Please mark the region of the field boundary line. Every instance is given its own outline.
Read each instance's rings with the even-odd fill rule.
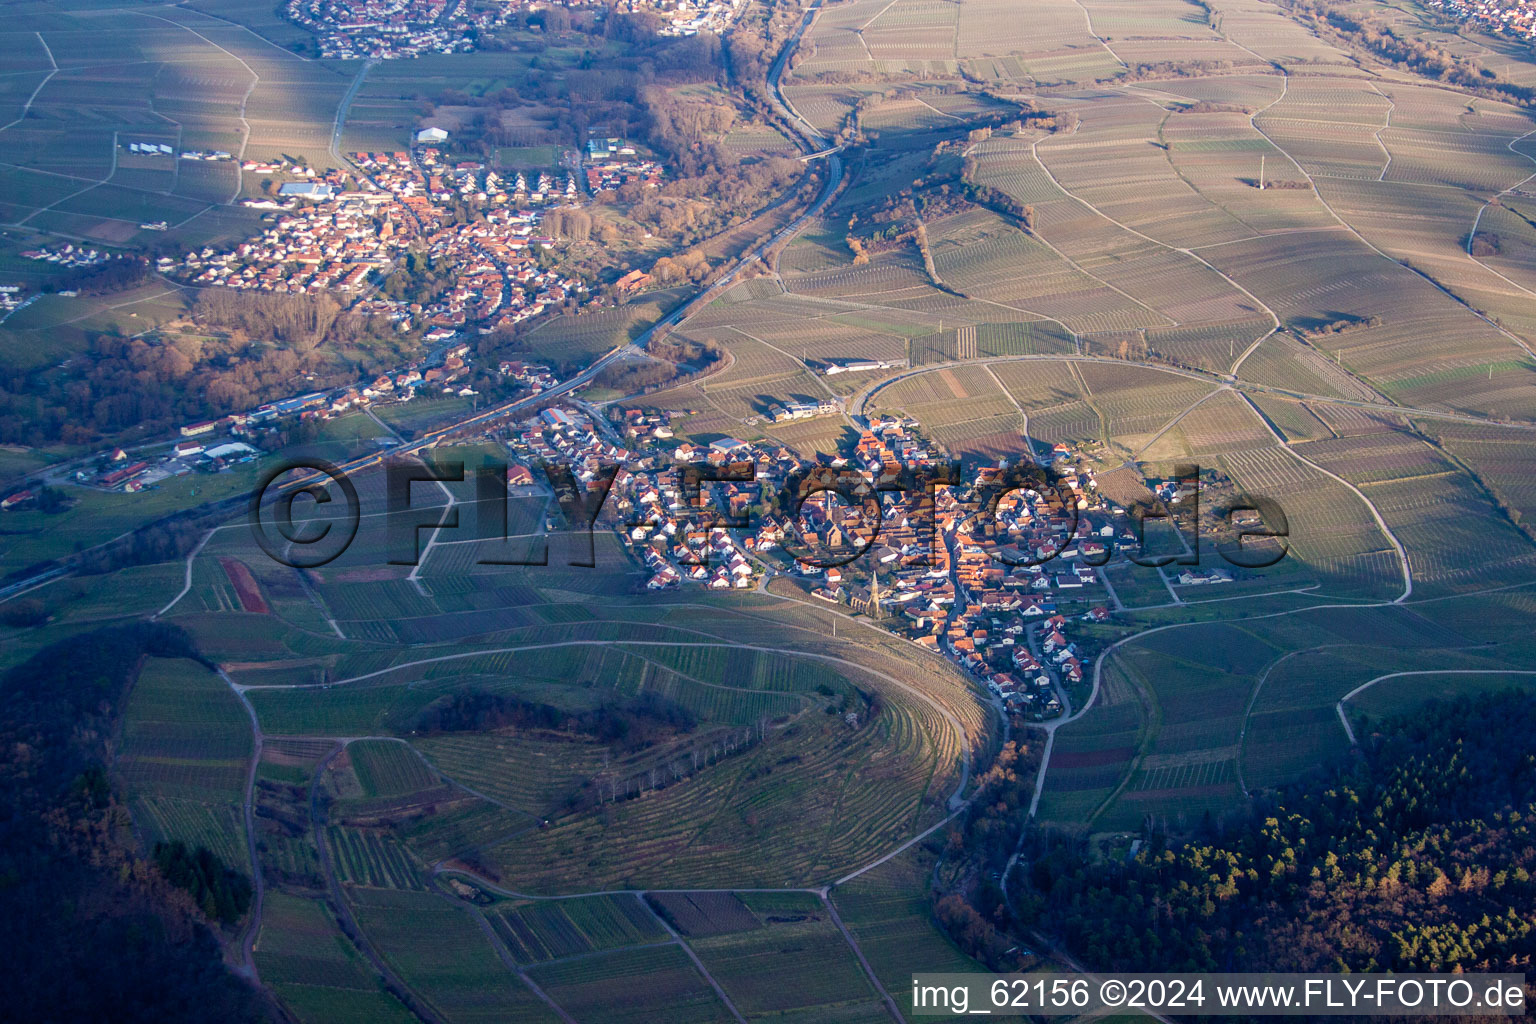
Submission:
[[[190,591],[192,587],[193,564],[195,559],[213,535],[218,528],[207,530],[186,558],[184,584],[182,588],[170,601],[151,616],[151,621],[157,620],[183,599]]]
[[[1166,433],[1173,428],[1186,416],[1215,395],[1232,389],[1225,386],[1216,386],[1182,410],[1177,413],[1166,423],[1143,445],[1130,455],[1132,462],[1138,461],[1141,456]]]
[[[1065,195],[1099,217],[1121,229],[1165,250],[1179,253],[1197,262],[1219,277],[1263,310],[1272,319],[1272,328],[1279,328],[1282,322],[1273,309],[1239,283],[1187,247],[1176,247],[1147,235],[1109,216],[1087,201],[1066,188],[1045,163],[1038,153],[1039,139],[1031,144],[1031,152],[1037,163],[1056,187]],[[1166,319],[1172,319],[1161,313]]]
[[[1250,796],[1243,768],[1245,750],[1246,736],[1253,711],[1261,692],[1271,673],[1283,663],[1295,657],[1333,648],[1355,646],[1347,642],[1339,642],[1289,651],[1272,660],[1266,667],[1253,688],[1244,712],[1237,742],[1237,753],[1235,759],[1235,766],[1238,785],[1245,797]]]
[[[1536,360],[1536,351],[1523,339],[1509,331],[1490,317],[1480,312],[1431,275],[1392,256],[1367,239],[1359,230],[1338,214],[1317,186],[1315,178],[1323,176],[1310,173],[1282,146],[1266,133],[1257,123],[1257,112],[1251,120],[1255,129],[1293,164],[1304,179],[1310,183],[1319,202],[1334,219],[1370,250],[1383,259],[1422,279],[1462,308],[1493,328],[1520,348],[1529,356]],[[1534,130],[1507,144],[1508,147],[1536,132]],[[1457,90],[1450,90],[1460,96],[1468,95]],[[1286,72],[1287,86],[1290,75]],[[1519,287],[1506,279],[1506,283]],[[1523,179],[1528,182],[1533,175]],[[1522,182],[1510,187],[1519,187]]]
[[[800,358],[780,348],[776,345],[733,325],[727,325],[726,329],[733,331],[766,347],[792,361],[803,371],[812,377],[818,386],[841,407],[843,399],[826,384],[822,375],[816,373]],[[839,413],[849,425],[854,425],[845,408]],[[764,386],[779,383],[776,381],[768,381]]]
[[[1384,182],[1386,174],[1390,168],[1393,160],[1393,155],[1387,147],[1381,137],[1382,132],[1391,128],[1391,117],[1395,109],[1395,102],[1378,88],[1375,82],[1366,82],[1376,94],[1387,100],[1389,107],[1387,112],[1385,124],[1373,133],[1375,140],[1387,158],[1377,181]]]
[[[1,133],[25,120],[36,97],[48,83],[60,70],[41,32],[37,30],[36,34],[40,43],[43,47],[52,67],[25,102],[18,118],[0,128]]]
[[[1523,676],[1536,675],[1536,670],[1500,669],[1438,669],[1403,671],[1385,674],[1374,678],[1348,692],[1335,705],[1341,723],[1352,747],[1358,745],[1358,741],[1345,713],[1344,704],[1352,698],[1376,684],[1393,678],[1442,675],[1516,675]]]
[[[288,49],[255,31],[251,27],[213,13],[188,6],[183,1],[165,5],[225,23],[254,37],[259,41],[277,50],[288,58],[324,67],[314,59]]]
[[[1033,451],[1033,444],[1029,429],[1029,419],[1028,414],[998,376],[990,363],[984,363],[983,367],[996,385],[1018,412],[1022,422],[1021,433],[1028,450]]]
[[[1101,36],[1095,31],[1089,10],[1078,0],[1072,0],[1082,12],[1084,17],[1087,34],[1098,42],[1116,61],[1123,68],[1129,68],[1128,64],[1114,51],[1105,38]]]
[[[260,75],[242,58],[192,28],[162,16],[135,10],[130,12],[180,28],[197,37],[235,60],[252,76],[252,80],[240,102],[238,115],[244,127],[242,141],[237,158],[242,163],[250,140],[251,128],[246,113],[248,100],[261,81]],[[243,187],[243,172],[237,162],[236,167],[236,187],[226,205],[231,204],[238,198]]]
[[[682,950],[739,1024],[747,1024],[745,1019],[732,1001],[695,952],[665,918],[650,905],[641,894],[639,899],[646,909]]]
[[[1407,600],[1413,592],[1413,583],[1409,561],[1404,547],[1392,531],[1376,507],[1359,487],[1346,479],[1313,462],[1294,450],[1293,446],[1282,437],[1269,420],[1247,394],[1237,391],[1243,399],[1283,450],[1302,463],[1342,484],[1354,493],[1365,505],[1385,537],[1395,550],[1400,563],[1404,584],[1404,592],[1390,603],[1399,604]]]
[[[326,895],[333,904],[345,937],[369,962],[382,980],[400,990],[397,994],[405,1008],[429,1024],[448,1024],[433,1005],[406,984],[360,925],[337,877],[320,811],[319,792],[322,777],[336,757],[345,749],[345,745],[338,743],[318,762],[308,788],[309,829],[315,844],[318,864],[325,882]]]
[[[1532,292],[1476,258],[1472,253],[1472,247],[1482,216],[1495,200],[1512,192],[1536,177],[1534,173],[1510,186],[1485,202],[1479,209],[1467,238],[1466,251],[1468,258],[1512,286],[1529,295],[1536,295]],[[1536,164],[1536,159],[1514,148],[1516,144],[1536,133],[1536,128],[1524,134],[1509,140],[1505,148]]]
[[[566,1024],[579,1024],[574,1019],[528,976],[525,969],[515,961],[510,952],[478,907],[471,907],[468,912],[487,939],[498,959]],[[463,904],[457,901],[446,893],[439,891],[437,894],[454,906],[463,909]]]
[[[857,31],[861,33],[886,13],[900,1],[898,0],[890,0],[890,2],[866,22],[859,26]]]
[[[905,1020],[891,996],[879,979],[856,940],[842,920],[829,896],[830,886],[818,892],[819,897],[826,908],[832,921],[854,954],[866,976],[881,997],[897,1024],[906,1024]]]
[[[241,962],[238,970],[260,985],[259,973],[254,958],[254,944],[261,930],[265,890],[263,871],[256,838],[254,809],[256,777],[263,754],[263,735],[254,706],[222,669],[215,672],[223,682],[231,688],[247,714],[252,732],[252,750],[247,772],[242,802],[242,815],[251,867],[253,894],[249,921],[238,935]]]

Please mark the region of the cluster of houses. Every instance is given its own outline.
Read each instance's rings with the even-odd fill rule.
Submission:
[[[37,261],[44,261],[62,266],[83,267],[98,265],[120,257],[116,254],[82,246],[77,246],[72,243],[66,243],[57,247],[27,250],[20,253],[22,258]]]
[[[311,180],[322,177],[315,169],[289,160],[285,158],[274,160],[243,160],[240,165],[243,172],[259,175],[270,175],[280,173],[293,178]]]
[[[119,447],[99,457],[94,466],[77,469],[73,478],[76,483],[102,490],[135,493],[150,487],[166,479],[194,472],[213,473],[224,471],[258,458],[264,453],[242,440],[213,438],[211,422],[203,438],[184,437],[162,453],[152,456],[133,456]]]
[[[1536,0],[1428,0],[1427,6],[1446,13],[1462,21],[1469,22],[1483,30],[1507,34],[1528,41],[1536,40]]]
[[[587,143],[588,161],[585,169],[588,189],[594,195],[606,191],[616,191],[624,186],[633,184],[648,188],[659,187],[665,175],[662,165],[639,154],[635,146],[619,138],[593,138]]]
[[[285,210],[257,236],[228,249],[202,248],[179,261],[162,259],[160,269],[200,286],[214,285],[287,294],[323,291],[351,294],[362,311],[389,319],[399,330],[454,331],[474,322],[485,332],[527,320],[554,306],[587,297],[585,284],[541,266],[534,250],[551,248],[555,240],[540,233],[541,212],[516,204],[517,181],[506,188],[501,178],[474,165],[441,169],[435,149],[422,154],[431,161],[425,172],[406,152],[353,154],[360,176],[355,182],[342,172],[333,172],[322,181],[283,184],[280,194],[303,188],[304,205]],[[386,272],[400,272],[395,262],[411,249],[423,252],[439,267],[444,261],[454,269],[446,290],[425,303],[390,299],[380,294],[366,295]],[[481,216],[470,220],[450,215],[449,201],[473,204]]]
[[[234,160],[233,154],[226,151],[185,150],[177,153],[171,145],[163,143],[140,141],[130,141],[125,143],[120,141],[118,146],[132,154],[143,156],[166,157],[178,156],[181,160],[221,162]]]
[[[186,424],[179,428],[180,438],[158,463],[130,457],[119,448],[99,459],[97,470],[77,474],[77,482],[102,489],[135,492],[165,478],[194,470],[218,472],[258,457],[262,452],[247,443],[282,421],[323,419],[377,403],[410,401],[420,389],[430,387],[462,396],[475,394],[464,382],[471,370],[472,356],[468,342],[453,342],[408,366],[348,385],[296,395],[260,405],[248,411]],[[516,381],[535,394],[558,382],[550,370],[541,365],[503,362],[500,374]]]
[[[1099,585],[1096,569],[1078,560],[1104,554],[1112,538],[1131,538],[1124,514],[1099,498],[1090,473],[1069,466],[1070,454],[1059,446],[1045,457],[1058,465],[1062,485],[1051,496],[1025,490],[1010,495],[984,527],[978,524],[976,491],[1001,479],[1003,466],[981,467],[966,485],[937,488],[929,511],[918,511],[923,498],[885,504],[877,536],[861,510],[818,496],[803,504],[796,523],[769,501],[796,475],[815,466],[776,442],[719,438],[707,444],[676,443],[667,413],[626,409],[610,430],[581,413],[556,407],[520,427],[508,446],[530,466],[539,460],[564,463],[583,486],[590,486],[606,466],[618,465],[602,514],[648,571],[647,589],[663,590],[691,583],[714,589],[750,589],[770,566],[810,579],[814,596],[871,615],[896,632],[952,659],[1012,707],[1045,718],[1064,710],[1058,687],[1082,682],[1086,657],[1057,601]],[[830,468],[858,470],[872,485],[881,474],[922,464],[937,454],[902,421],[874,419],[850,456],[821,460]],[[809,565],[786,554],[788,544],[869,555],[850,565]],[[719,467],[725,480],[704,481],[689,495],[680,466],[706,464]],[[1045,563],[1013,566],[992,558],[998,551],[1026,554]],[[1098,604],[1077,618],[1103,622],[1109,611]],[[508,477],[514,483],[534,478],[526,468]]]
[[[559,380],[550,368],[542,365],[525,363],[520,361],[505,360],[499,363],[498,372],[501,377],[520,383],[532,394],[536,395],[558,384]]]
[[[0,512],[24,510],[36,506],[38,502],[37,494],[29,489],[25,489],[0,498]]]
[[[509,487],[527,486],[536,479],[529,466],[539,463],[565,464],[582,487],[591,487],[605,467],[617,466],[602,508],[602,517],[648,571],[647,588],[654,591],[672,588],[689,581],[715,589],[748,589],[763,571],[749,556],[758,540],[713,521],[715,508],[727,509],[740,517],[759,492],[756,486],[725,483],[701,483],[700,506],[689,503],[678,462],[711,461],[718,466],[750,450],[745,443],[726,438],[703,450],[686,445],[673,450],[665,444],[674,437],[667,413],[626,410],[618,424],[597,423],[583,411],[557,405],[516,426],[506,441],[512,455],[523,463],[509,470]],[[795,457],[785,449],[778,454],[787,467]]]
[[[21,285],[9,284],[0,286],[0,314],[8,315],[22,308],[38,298],[41,293],[34,293],[29,296],[23,296],[23,289]],[[4,317],[0,317],[2,323]]]
[[[1073,465],[1071,452],[1059,444],[1038,459],[1053,466],[1058,484],[1044,494],[1028,487],[1008,492],[982,516],[978,494],[1007,480],[1003,465],[977,467],[971,480],[883,504],[878,526],[867,522],[865,509],[819,495],[804,503],[794,524],[783,513],[755,517],[736,542],[748,556],[785,562],[789,572],[809,579],[813,596],[873,616],[895,632],[948,657],[1020,711],[1046,718],[1064,710],[1057,688],[1082,682],[1086,656],[1058,602],[1073,600],[1078,620],[1105,621],[1110,612],[1097,601],[1102,585],[1096,566],[1106,559],[1111,543],[1135,540],[1127,514],[1099,496],[1090,471]],[[672,454],[680,462],[753,463],[757,479],[752,484],[714,484],[710,507],[732,516],[764,505],[767,493],[812,465],[777,444],[722,438],[707,446],[680,444]],[[856,471],[872,486],[884,476],[930,464],[938,453],[916,433],[912,421],[873,417],[850,455],[820,460],[830,468]],[[825,553],[867,553],[846,565],[819,565],[786,558],[782,550],[793,533],[800,544]],[[641,498],[674,512],[682,506],[675,486],[648,479]],[[674,556],[670,574],[656,566],[650,585],[665,586],[691,577]],[[712,528],[703,541],[711,550],[723,543]],[[704,577],[714,586],[726,585],[713,569]]]
[[[450,165],[443,161],[441,153],[436,148],[422,148],[419,161],[428,174],[428,192],[435,201],[444,202],[454,198],[475,203],[579,206],[581,199],[575,176],[568,174],[560,182],[547,172],[539,172],[531,183],[526,174],[518,172],[506,177],[478,162],[460,162]],[[417,135],[419,139],[433,129],[428,129]]]
[[[171,145],[151,142],[144,142],[132,141],[127,143],[119,143],[120,148],[125,148],[133,154],[152,156],[173,156],[175,151]]]
[[[792,477],[817,467],[855,471],[872,486],[883,476],[930,462],[937,454],[907,420],[872,418],[851,454],[808,461],[778,443],[723,437],[706,444],[676,443],[668,413],[625,409],[612,425],[596,424],[583,413],[555,407],[519,427],[508,447],[530,466],[539,460],[565,463],[582,486],[591,486],[604,468],[619,464],[601,514],[647,570],[647,589],[663,590],[691,583],[714,589],[751,589],[769,568],[806,578],[815,597],[868,614],[891,630],[951,659],[1012,708],[1044,719],[1064,711],[1061,688],[1082,682],[1089,654],[1073,623],[1107,621],[1109,610],[1095,602],[1099,569],[1113,543],[1135,539],[1125,512],[1100,498],[1090,472],[1073,464],[1071,452],[1059,445],[1038,459],[1055,467],[1058,485],[1045,494],[1025,487],[987,504],[994,514],[981,517],[979,494],[1006,479],[1003,465],[978,467],[969,481],[883,504],[878,531],[865,521],[865,511],[818,494],[801,507],[797,523],[771,501]],[[789,555],[788,547],[864,555],[846,565],[813,565]],[[681,466],[706,463],[723,470],[688,494]],[[513,484],[534,479],[525,466],[508,477]],[[1059,604],[1073,599],[1071,619]]]
[[[344,59],[391,59],[412,58],[431,53],[443,54],[474,51],[479,34],[506,24],[506,5],[481,5],[461,0],[287,0],[282,9],[288,19],[315,34],[322,57]]]
[[[627,13],[645,11],[657,14],[664,22],[659,34],[675,36],[691,36],[703,31],[721,33],[746,5],[746,0],[618,0],[616,10]]]

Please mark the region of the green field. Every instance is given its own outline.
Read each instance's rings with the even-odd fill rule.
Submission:
[[[212,671],[192,661],[153,659],[147,662],[131,693],[124,715],[122,746],[117,771],[132,799],[139,803],[144,824],[159,840],[181,839],[195,845],[207,845],[233,866],[245,862],[244,832],[235,809],[244,796],[247,771],[253,747],[250,722],[238,698]]]
[[[455,1021],[554,1020],[559,1019],[499,959],[490,939],[477,927],[469,911],[440,894],[358,889],[352,893],[359,925],[384,958],[416,993],[447,1019]]]
[[[377,975],[339,930],[333,912],[323,901],[275,893],[268,895],[263,910],[263,924],[255,946],[255,959],[264,981],[273,988],[288,1010],[304,1021],[403,1021],[414,1019],[400,1003],[383,990]]]

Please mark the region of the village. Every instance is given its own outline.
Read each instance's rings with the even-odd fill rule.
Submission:
[[[1427,7],[1443,12],[1483,30],[1509,35],[1527,41],[1536,40],[1536,0],[1428,0]]]
[[[613,473],[600,515],[646,571],[645,590],[660,591],[691,585],[717,590],[752,590],[777,577],[795,581],[810,597],[840,606],[956,663],[1012,711],[1041,720],[1066,713],[1097,649],[1091,626],[1109,621],[1112,596],[1101,574],[1116,549],[1138,542],[1128,512],[1099,496],[1092,474],[1062,444],[1034,457],[1058,482],[1055,494],[1022,486],[1005,494],[983,516],[982,492],[1006,485],[1006,465],[980,465],[964,483],[933,488],[930,494],[886,495],[877,529],[866,521],[866,510],[834,500],[829,490],[810,496],[795,520],[781,495],[808,472],[851,472],[870,485],[931,463],[941,456],[908,419],[870,418],[852,454],[809,461],[771,439],[751,442],[725,436],[705,444],[677,441],[669,413],[638,409],[613,410],[607,423],[591,409],[557,406],[505,429],[505,442],[516,463],[509,473],[509,488],[518,493],[542,486],[541,464],[564,464],[582,488],[600,488],[605,472]],[[715,468],[691,484],[683,466]]]
[[[287,19],[313,33],[321,57],[348,60],[410,59],[425,55],[470,52],[478,48],[482,36],[506,25],[509,14],[558,7],[608,9],[604,0],[522,0],[480,5],[467,0],[286,0],[281,10]],[[747,0],[623,0],[612,8],[619,13],[654,13],[662,20],[660,35],[689,36],[705,31],[718,33],[727,27]]]
[[[478,33],[504,25],[508,8],[501,5],[478,7],[463,0],[287,0],[281,11],[290,21],[314,33],[322,58],[387,60],[412,58],[431,53],[443,54],[474,51]]]
[[[522,173],[507,179],[479,163],[445,161],[436,145],[447,139],[446,131],[430,127],[418,133],[416,152],[352,153],[355,172],[335,171],[318,177],[300,172],[296,181],[273,183],[274,198],[247,201],[250,206],[278,211],[262,234],[225,251],[206,247],[178,260],[163,258],[157,269],[193,284],[285,294],[327,291],[350,297],[360,311],[388,319],[398,331],[457,330],[473,323],[486,332],[518,324],[555,306],[588,299],[587,285],[548,269],[537,254],[552,247],[556,240],[540,233],[543,208],[579,206],[582,197],[573,175],[560,182],[543,173],[530,182]],[[377,287],[387,274],[402,274],[405,255],[425,259],[453,282],[442,293],[425,298],[391,297]]]

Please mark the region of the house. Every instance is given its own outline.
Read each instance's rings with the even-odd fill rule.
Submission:
[[[9,511],[30,503],[35,500],[35,494],[30,490],[22,490],[0,500],[0,510]]]
[[[140,461],[123,468],[107,474],[100,478],[100,485],[111,488],[130,481],[134,478],[148,470],[149,466],[146,462]]]
[[[636,269],[626,274],[616,282],[615,286],[620,293],[628,294],[639,290],[649,283],[651,279],[650,275]]]
[[[179,433],[185,437],[193,437],[213,431],[216,426],[216,421],[204,421],[181,427]],[[115,461],[122,461],[126,459],[126,454],[120,455],[121,449],[116,449],[111,457]]]
[[[174,447],[173,452],[174,458],[185,458],[195,456],[201,454],[205,451],[205,447],[203,443],[196,441],[184,441],[177,443]]]
[[[416,143],[424,145],[434,145],[443,143],[448,139],[449,133],[445,130],[432,125],[417,132],[415,137]]]

